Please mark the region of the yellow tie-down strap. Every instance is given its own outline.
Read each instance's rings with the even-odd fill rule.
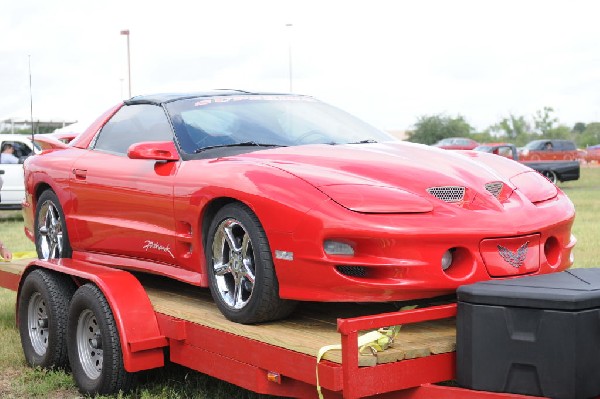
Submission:
[[[366,333],[358,337],[358,348],[359,355],[368,354],[374,355],[378,352],[382,352],[392,346],[401,329],[401,325],[397,325],[395,326],[387,327]],[[331,350],[341,350],[341,344],[335,344],[333,345],[327,345],[320,348],[317,354],[316,374],[317,390],[319,399],[323,399],[321,388],[319,381],[318,365],[325,353]],[[405,306],[400,309],[400,311],[411,310],[418,306]]]
[[[38,257],[37,253],[34,251],[23,251],[21,252],[15,252],[12,254],[12,258],[10,260],[6,259],[5,259],[0,256],[0,261],[6,262],[10,262],[15,260],[26,259],[30,258],[31,259],[37,259]]]

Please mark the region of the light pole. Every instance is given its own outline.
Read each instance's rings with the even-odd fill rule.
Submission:
[[[129,38],[130,36],[130,32],[127,28],[127,30],[122,30],[119,34],[124,35],[127,37],[127,56],[128,76],[129,99],[130,97],[131,99],[131,73],[130,52],[130,42]]]
[[[284,25],[289,28],[289,57],[289,90],[290,94],[293,91],[292,86],[292,34],[292,30],[293,24],[289,23],[289,24]]]

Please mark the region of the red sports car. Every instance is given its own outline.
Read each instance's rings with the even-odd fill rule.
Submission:
[[[165,94],[135,97],[111,109],[68,145],[57,141],[55,147],[27,160],[24,211],[27,236],[34,240],[40,258],[71,257],[121,268],[164,275],[199,286],[208,286],[225,317],[243,324],[283,318],[291,312],[296,301],[399,301],[453,293],[458,286],[480,280],[561,271],[572,265],[574,204],[556,187],[534,171],[508,159],[478,152],[454,152],[398,141],[346,113],[307,96],[259,94],[233,90],[190,94]]]

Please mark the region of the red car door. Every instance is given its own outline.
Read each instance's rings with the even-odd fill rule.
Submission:
[[[101,129],[88,152],[74,163],[70,183],[73,203],[71,216],[76,227],[76,238],[71,240],[75,250],[139,258],[165,263],[176,264],[177,255],[175,251],[175,229],[173,205],[173,182],[180,162],[168,162],[143,159],[130,159],[127,155],[127,150],[131,144],[144,141],[161,141],[174,139],[162,107],[150,105],[123,106]]]

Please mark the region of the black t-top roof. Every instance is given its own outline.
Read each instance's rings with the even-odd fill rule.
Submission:
[[[153,104],[158,105],[178,100],[202,97],[227,96],[240,95],[286,95],[289,93],[277,93],[251,92],[240,90],[222,89],[224,90],[216,90],[200,92],[184,93],[164,93],[147,95],[135,96],[123,102],[128,105],[141,104]]]

